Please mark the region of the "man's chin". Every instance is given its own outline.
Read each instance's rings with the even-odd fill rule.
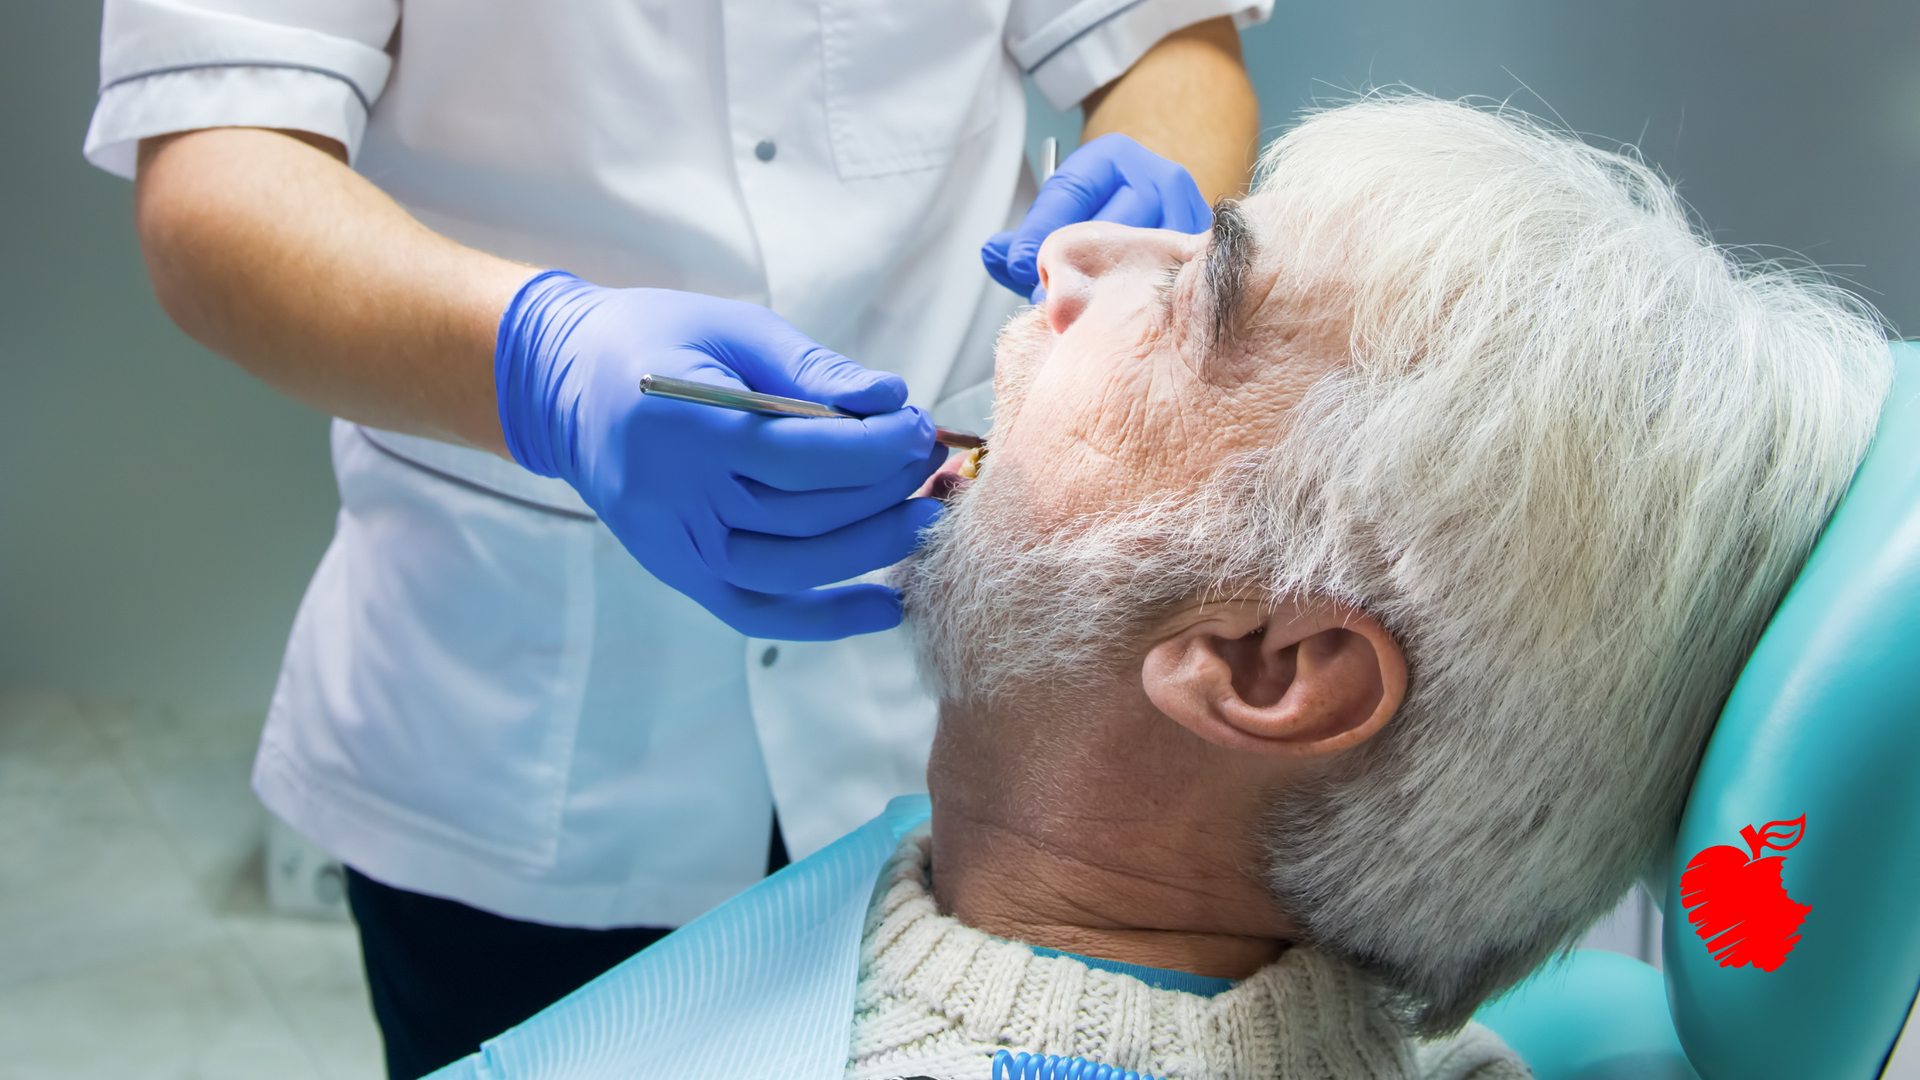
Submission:
[[[1001,461],[999,471],[978,481],[956,480],[945,515],[929,529],[922,547],[893,571],[893,584],[900,589],[923,677],[937,696],[950,703],[987,703],[1014,693],[1083,693],[1111,675],[1113,664],[1128,651],[1145,621],[1161,609],[1164,591],[1199,589],[1190,576],[1198,562],[1168,547],[1169,540],[1195,531],[1176,508],[1143,507],[1135,514],[1088,516],[1051,528],[1038,528],[1015,462]]]

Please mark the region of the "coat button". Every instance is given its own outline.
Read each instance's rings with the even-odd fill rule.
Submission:
[[[755,156],[762,162],[769,162],[775,157],[777,150],[776,144],[770,140],[761,140],[754,149]]]
[[[763,667],[771,667],[777,662],[779,655],[779,651],[777,646],[769,646],[763,652],[760,658],[760,662]]]

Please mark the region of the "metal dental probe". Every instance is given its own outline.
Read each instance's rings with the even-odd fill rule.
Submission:
[[[704,405],[775,416],[809,418],[863,418],[858,414],[809,401],[648,374],[641,377],[640,388],[643,393]],[[936,441],[955,449],[971,450],[985,446],[983,437],[967,432],[935,427]]]

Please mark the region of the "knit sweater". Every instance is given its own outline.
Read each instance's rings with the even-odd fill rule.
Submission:
[[[864,929],[848,1077],[857,1080],[928,1076],[949,1080],[987,1080],[996,1050],[1074,1056],[1168,1080],[1525,1080],[1529,1070],[1489,1030],[1474,1024],[1450,1039],[1427,1041],[1408,1038],[1381,1005],[1381,992],[1358,971],[1310,948],[1293,947],[1258,972],[1214,997],[1154,988],[1138,979],[992,937],[938,912],[929,887],[930,831],[924,824],[906,836],[881,875]]]

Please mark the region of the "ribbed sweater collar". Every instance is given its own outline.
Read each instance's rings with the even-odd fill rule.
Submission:
[[[1411,1045],[1384,1010],[1378,990],[1358,972],[1309,948],[1296,947],[1236,986],[1212,998],[1152,987],[1126,975],[1095,969],[1068,957],[1038,956],[1025,944],[1000,940],[938,913],[929,887],[930,833],[925,825],[907,835],[881,875],[864,934],[851,1077],[931,1076],[985,1080],[994,1049],[1075,1056],[1169,1080],[1273,1080],[1277,1078],[1397,1078],[1415,1075]]]

